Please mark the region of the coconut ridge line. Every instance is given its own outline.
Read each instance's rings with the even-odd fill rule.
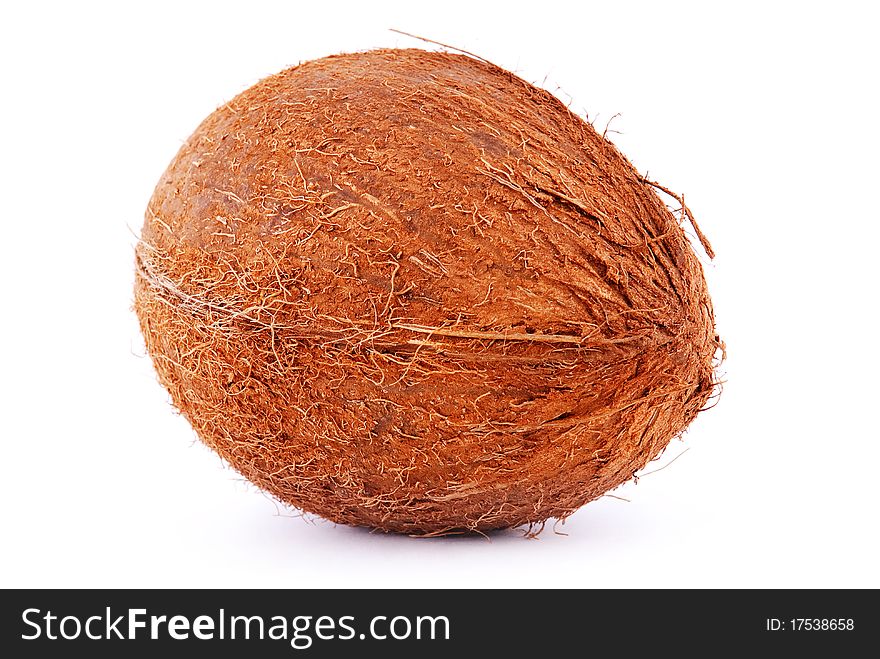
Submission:
[[[532,333],[485,331],[457,329],[455,324],[442,327],[432,327],[396,322],[381,328],[351,319],[329,318],[339,326],[314,328],[314,324],[290,324],[275,320],[270,308],[253,306],[246,309],[236,309],[234,304],[226,301],[209,301],[198,296],[186,294],[166,277],[157,275],[142,250],[150,250],[148,243],[141,243],[136,250],[136,274],[154,289],[178,298],[184,302],[179,308],[195,315],[210,311],[215,315],[210,321],[213,327],[223,327],[226,333],[232,331],[253,332],[272,331],[274,340],[308,340],[326,344],[343,343],[374,348],[378,346],[402,348],[402,343],[442,352],[466,360],[495,360],[542,361],[546,363],[571,359],[570,350],[597,352],[602,346],[631,344],[636,352],[651,344],[669,343],[669,336],[653,337],[635,335],[610,339],[602,338],[596,330],[584,336]],[[450,351],[450,345],[429,341],[434,336],[456,339],[474,339],[481,343],[518,341],[553,344],[573,344],[569,346],[555,347],[543,356],[519,357],[497,352],[488,352],[486,348],[462,352]],[[400,339],[394,329],[428,335],[427,340]],[[233,321],[245,321],[254,326],[233,328],[229,325]],[[259,320],[254,314],[264,312],[271,320]],[[624,358],[626,354],[614,358]]]
[[[553,96],[490,64],[459,55],[413,50],[382,50],[311,61],[262,81],[214,112],[185,143],[155,190],[136,252],[135,309],[160,381],[201,438],[244,476],[289,505],[340,522],[423,536],[544,523],[549,517],[562,518],[633,476],[691,422],[716,389],[714,354],[720,346],[701,265],[676,218],[618,151]]]
[[[452,327],[433,327],[397,322],[387,326],[382,334],[387,334],[389,330],[400,329],[431,336],[472,339],[491,341],[522,341],[577,344],[589,350],[589,345],[616,344],[628,343],[641,337],[634,336],[611,339],[593,339],[593,335],[580,336],[557,334],[509,332],[497,332],[470,330],[457,330]],[[298,329],[298,325],[287,325],[280,323],[262,321],[248,312],[257,310],[266,311],[265,307],[236,310],[232,304],[220,304],[185,293],[165,276],[158,275],[153,265],[149,264],[140,250],[149,248],[148,244],[141,241],[136,249],[136,275],[157,290],[164,291],[186,302],[193,311],[201,306],[223,315],[228,315],[229,320],[240,319],[248,321],[262,327],[271,327],[277,330]],[[320,334],[303,334],[300,338],[316,338]],[[340,333],[346,330],[333,330],[327,329],[326,332]],[[348,320],[344,322],[357,325],[356,321]]]

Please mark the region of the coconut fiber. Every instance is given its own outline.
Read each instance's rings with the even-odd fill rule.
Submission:
[[[714,356],[719,345],[703,271],[680,223],[689,217],[683,202],[679,218],[613,145],[553,96],[491,63],[463,55],[412,49],[339,55],[305,63],[257,83],[209,116],[181,148],[154,190],[136,253],[135,309],[159,378],[200,437],[242,475],[282,501],[335,522],[426,535],[542,524],[549,518],[561,518],[634,476],[695,418],[715,390]]]

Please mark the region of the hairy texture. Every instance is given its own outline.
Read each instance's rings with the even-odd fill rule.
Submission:
[[[715,387],[713,358],[719,345],[702,268],[675,216],[614,146],[552,96],[492,64],[462,55],[414,50],[378,50],[311,61],[263,80],[208,116],[181,149],[154,190],[136,255],[135,307],[159,378],[201,439],[247,478],[286,503],[337,522],[413,534],[435,534],[512,527],[563,517],[630,478],[682,431],[707,402]]]

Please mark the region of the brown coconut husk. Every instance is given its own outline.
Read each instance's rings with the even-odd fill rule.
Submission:
[[[658,455],[703,409],[715,388],[713,359],[719,344],[703,270],[677,218],[613,145],[550,94],[487,62],[458,54],[417,50],[378,50],[311,61],[263,80],[211,114],[185,143],[161,179],[151,199],[136,256],[135,307],[160,380],[203,441],[252,482],[288,504],[340,523],[425,535],[520,526],[563,517],[625,481]]]

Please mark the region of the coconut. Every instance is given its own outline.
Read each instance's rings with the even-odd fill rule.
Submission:
[[[702,267],[676,215],[613,145],[551,94],[486,61],[459,54],[394,49],[333,56],[302,64],[261,81],[209,115],[180,149],[155,188],[136,250],[135,310],[159,378],[200,438],[246,478],[287,504],[336,522],[424,536],[532,525],[567,515],[631,478],[680,434],[706,405],[715,388],[714,355],[720,345]]]

